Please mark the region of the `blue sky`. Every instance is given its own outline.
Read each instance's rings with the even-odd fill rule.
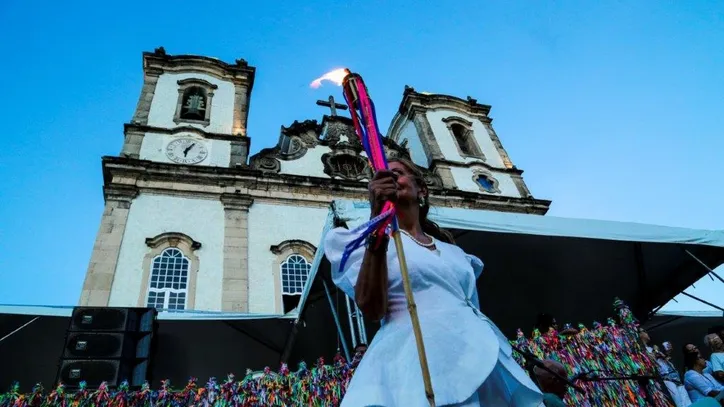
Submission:
[[[553,200],[550,215],[632,221],[704,229],[724,229],[722,178],[724,142],[724,4],[720,1],[565,1],[345,2],[341,1],[203,2],[171,1],[67,2],[4,0],[0,5],[0,76],[4,79],[0,110],[3,125],[0,198],[0,303],[76,304],[103,208],[101,156],[119,154],[123,138],[123,124],[131,119],[142,84],[141,53],[162,45],[171,54],[201,54],[229,61],[245,57],[257,70],[248,127],[253,153],[276,142],[280,126],[296,120],[321,119],[324,110],[313,103],[337,88],[309,89],[309,81],[332,68],[347,66],[363,74],[376,102],[380,125],[386,128],[399,103],[405,84],[424,91],[474,97],[491,106],[497,132],[535,197]],[[705,279],[692,291],[724,307],[723,285]],[[709,309],[685,299],[671,309]]]

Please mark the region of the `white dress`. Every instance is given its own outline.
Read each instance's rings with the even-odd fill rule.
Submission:
[[[439,253],[422,247],[402,233],[403,244],[418,313],[437,406],[508,406],[525,407],[542,405],[542,393],[512,357],[512,350],[506,338],[499,330],[479,309],[476,279],[482,273],[483,264],[478,258],[468,255],[459,247],[434,240]],[[398,406],[428,406],[425,393],[415,340],[403,288],[397,254],[391,240],[388,249],[388,313],[358,367],[341,403],[341,407]],[[347,295],[354,298],[354,288],[360,269],[365,250],[362,246],[350,255],[343,270],[339,270],[345,246],[357,236],[344,228],[335,228],[327,234],[324,244],[325,255],[331,263],[333,280]]]

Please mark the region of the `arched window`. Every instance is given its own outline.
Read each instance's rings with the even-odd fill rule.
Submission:
[[[147,306],[167,311],[194,310],[195,300],[196,280],[199,268],[199,259],[194,252],[201,248],[201,244],[183,233],[167,232],[146,240],[146,244],[150,249],[144,258],[143,267],[143,288],[139,295],[138,305],[143,307]]]
[[[212,99],[214,95],[214,91],[218,86],[204,80],[191,78],[177,81],[179,86],[178,90],[179,94],[174,121],[176,124],[183,122],[203,125],[207,127],[210,123],[210,118],[212,103]]]
[[[472,150],[468,142],[468,130],[460,124],[454,122],[450,127],[454,137],[459,146],[462,153],[467,156],[472,155]]]
[[[189,87],[183,94],[182,104],[180,118],[186,120],[197,120],[201,121],[205,119],[206,114],[207,98],[206,91],[200,87]]]
[[[154,258],[152,265],[148,293],[147,306],[170,311],[186,309],[186,303],[188,291],[190,264],[189,260],[178,248],[167,248],[159,255]]]
[[[293,254],[286,259],[281,265],[282,295],[301,295],[304,289],[312,265],[302,256],[297,254]]]
[[[293,310],[298,306],[301,296],[308,281],[311,270],[311,263],[316,252],[316,248],[308,242],[300,240],[286,240],[277,245],[271,246],[269,250],[276,255],[276,260],[274,264],[275,283],[276,287],[275,292],[276,312],[285,314]]]
[[[460,154],[464,158],[471,157],[486,160],[475,139],[472,127],[473,123],[460,117],[453,116],[442,119],[446,124],[452,136]]]

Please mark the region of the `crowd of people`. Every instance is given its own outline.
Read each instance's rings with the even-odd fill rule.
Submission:
[[[662,342],[660,346],[653,343],[649,335],[645,330],[641,329],[639,333],[641,339],[650,355],[656,360],[659,372],[670,395],[677,407],[708,405],[715,406],[724,405],[724,326],[718,326],[709,330],[708,334],[704,338],[703,343],[710,352],[709,360],[705,359],[696,344],[691,343],[682,345],[683,361],[683,366],[677,367],[673,362],[674,345],[669,341]]]

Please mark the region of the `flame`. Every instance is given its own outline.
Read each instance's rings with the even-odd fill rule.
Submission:
[[[320,77],[311,82],[310,86],[315,89],[319,88],[322,84],[322,81],[326,80],[334,83],[338,86],[341,86],[344,78],[348,75],[349,71],[347,68],[339,68],[326,73]]]

